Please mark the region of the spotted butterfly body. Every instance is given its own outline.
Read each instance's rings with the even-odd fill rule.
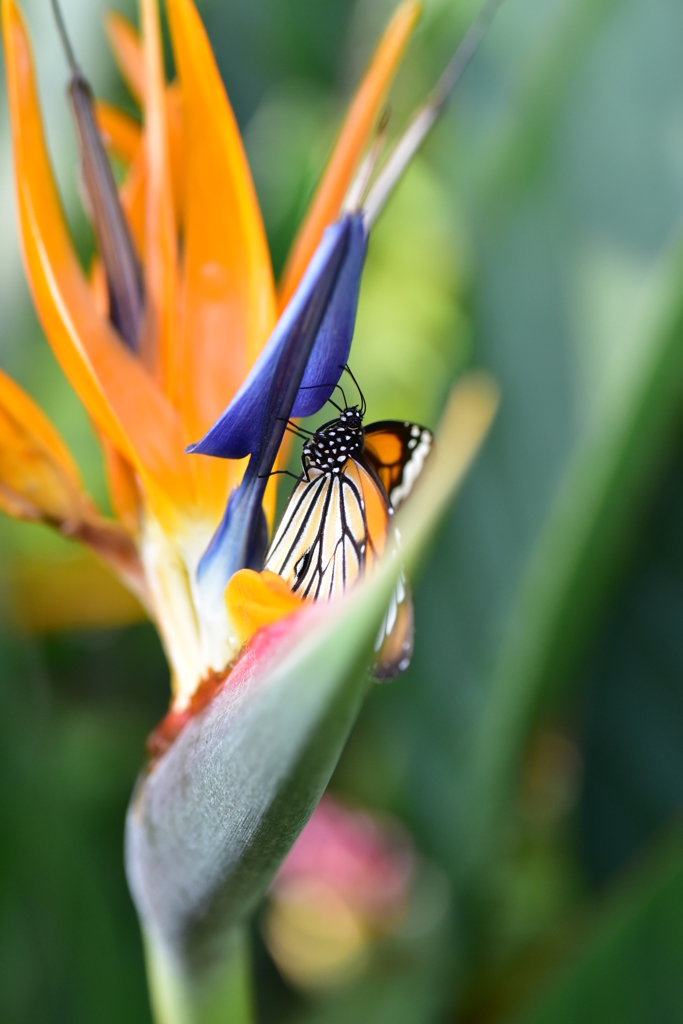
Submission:
[[[398,549],[398,538],[392,523],[393,512],[407,496],[431,448],[432,434],[425,428],[399,421],[382,421],[364,428],[361,409],[356,406],[345,408],[337,418],[321,426],[305,443],[302,450],[302,471],[266,557],[265,568],[282,576],[294,592],[312,600],[327,600],[339,595],[370,569],[389,544],[392,551]],[[412,600],[406,580],[402,574],[379,636],[374,674],[379,678],[389,678],[403,671],[409,663],[413,646]]]

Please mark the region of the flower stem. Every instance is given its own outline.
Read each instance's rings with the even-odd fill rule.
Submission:
[[[254,1016],[247,937],[243,929],[233,932],[224,958],[220,966],[212,968],[210,974],[198,977],[178,966],[154,937],[144,935],[148,979],[154,1024],[254,1024]]]

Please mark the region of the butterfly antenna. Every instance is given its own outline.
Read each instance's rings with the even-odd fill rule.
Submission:
[[[359,394],[361,402],[361,417],[364,417],[366,410],[366,400],[358,382],[347,363],[344,368],[351,378]]]
[[[386,107],[380,117],[373,142],[368,152],[362,162],[349,189],[342,208],[342,213],[356,213],[361,207],[374,171],[386,141],[387,131],[389,120],[389,111]]]
[[[341,392],[346,406],[349,407],[343,389],[340,384],[324,383],[320,384],[310,385],[302,385],[299,390],[309,390],[332,387],[334,390],[339,389]],[[340,413],[343,411],[336,402],[335,402],[329,397],[326,403],[332,404]]]
[[[403,173],[405,169],[445,107],[462,75],[476,52],[503,0],[486,0],[424,105],[416,113],[405,131],[396,144],[370,190],[364,205],[364,219],[367,229],[371,227]]]
[[[71,71],[74,76],[81,76],[81,70],[76,58],[66,27],[65,21],[58,0],[51,0],[52,7],[58,31],[65,53]]]
[[[330,383],[319,383],[321,384],[309,385],[302,385],[299,390],[310,390],[322,388],[333,388],[334,390],[339,389],[341,392],[346,404],[346,397],[344,393],[343,389],[339,383],[334,384]],[[328,401],[332,401],[329,398]]]
[[[334,390],[340,390],[344,403],[345,408],[348,408],[348,401],[343,388],[338,382]]]

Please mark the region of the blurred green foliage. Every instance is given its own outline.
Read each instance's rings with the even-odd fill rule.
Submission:
[[[501,383],[503,402],[493,434],[445,528],[417,591],[417,655],[406,677],[373,691],[342,759],[333,786],[353,801],[400,816],[419,849],[448,878],[447,920],[439,932],[379,951],[367,976],[342,992],[312,999],[293,992],[277,974],[254,930],[255,972],[262,1021],[457,1022],[676,1021],[683,1017],[682,848],[675,821],[683,803],[683,244],[683,7],[675,0],[507,0],[448,113],[396,195],[372,242],[352,360],[374,417],[415,417],[433,426],[451,379],[466,362],[487,368]],[[168,671],[151,628],[44,638],[11,636],[7,626],[0,650],[0,748],[3,837],[0,858],[0,1017],[19,1022],[149,1021],[140,943],[123,875],[121,841],[124,809],[142,758],[144,736],[164,711]],[[350,91],[390,6],[385,0],[206,1],[200,6],[246,141],[277,267],[281,265]],[[6,241],[0,261],[0,359],[59,424],[99,501],[106,502],[96,446],[40,335],[21,276],[13,224],[7,115],[0,114],[0,216]],[[63,91],[64,67],[44,4],[27,2],[60,183],[82,254],[92,245],[76,199],[73,143]],[[475,4],[431,0],[396,89],[393,128],[432,84]],[[98,25],[102,4],[63,3],[85,66],[100,93],[120,99]],[[2,566],[27,554],[61,558],[65,547],[38,528],[1,524]]]

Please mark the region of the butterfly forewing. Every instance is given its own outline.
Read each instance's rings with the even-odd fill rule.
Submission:
[[[297,567],[307,552],[312,551],[318,533],[320,514],[325,509],[327,500],[328,481],[326,475],[312,472],[310,480],[300,479],[290,497],[285,513],[269,550],[266,561],[265,568],[278,573],[293,589],[297,574]]]
[[[303,478],[296,485],[267,557],[265,568],[282,576],[294,591],[312,599],[328,599],[344,592],[347,587],[353,584],[383,549],[386,535],[389,512],[380,489],[370,473],[361,464],[349,459],[337,477],[313,468],[309,470],[310,481]]]
[[[365,429],[364,457],[369,461],[382,483],[394,509],[398,508],[409,494],[422,469],[432,447],[433,437],[431,431],[414,423],[389,420],[375,422]]]

